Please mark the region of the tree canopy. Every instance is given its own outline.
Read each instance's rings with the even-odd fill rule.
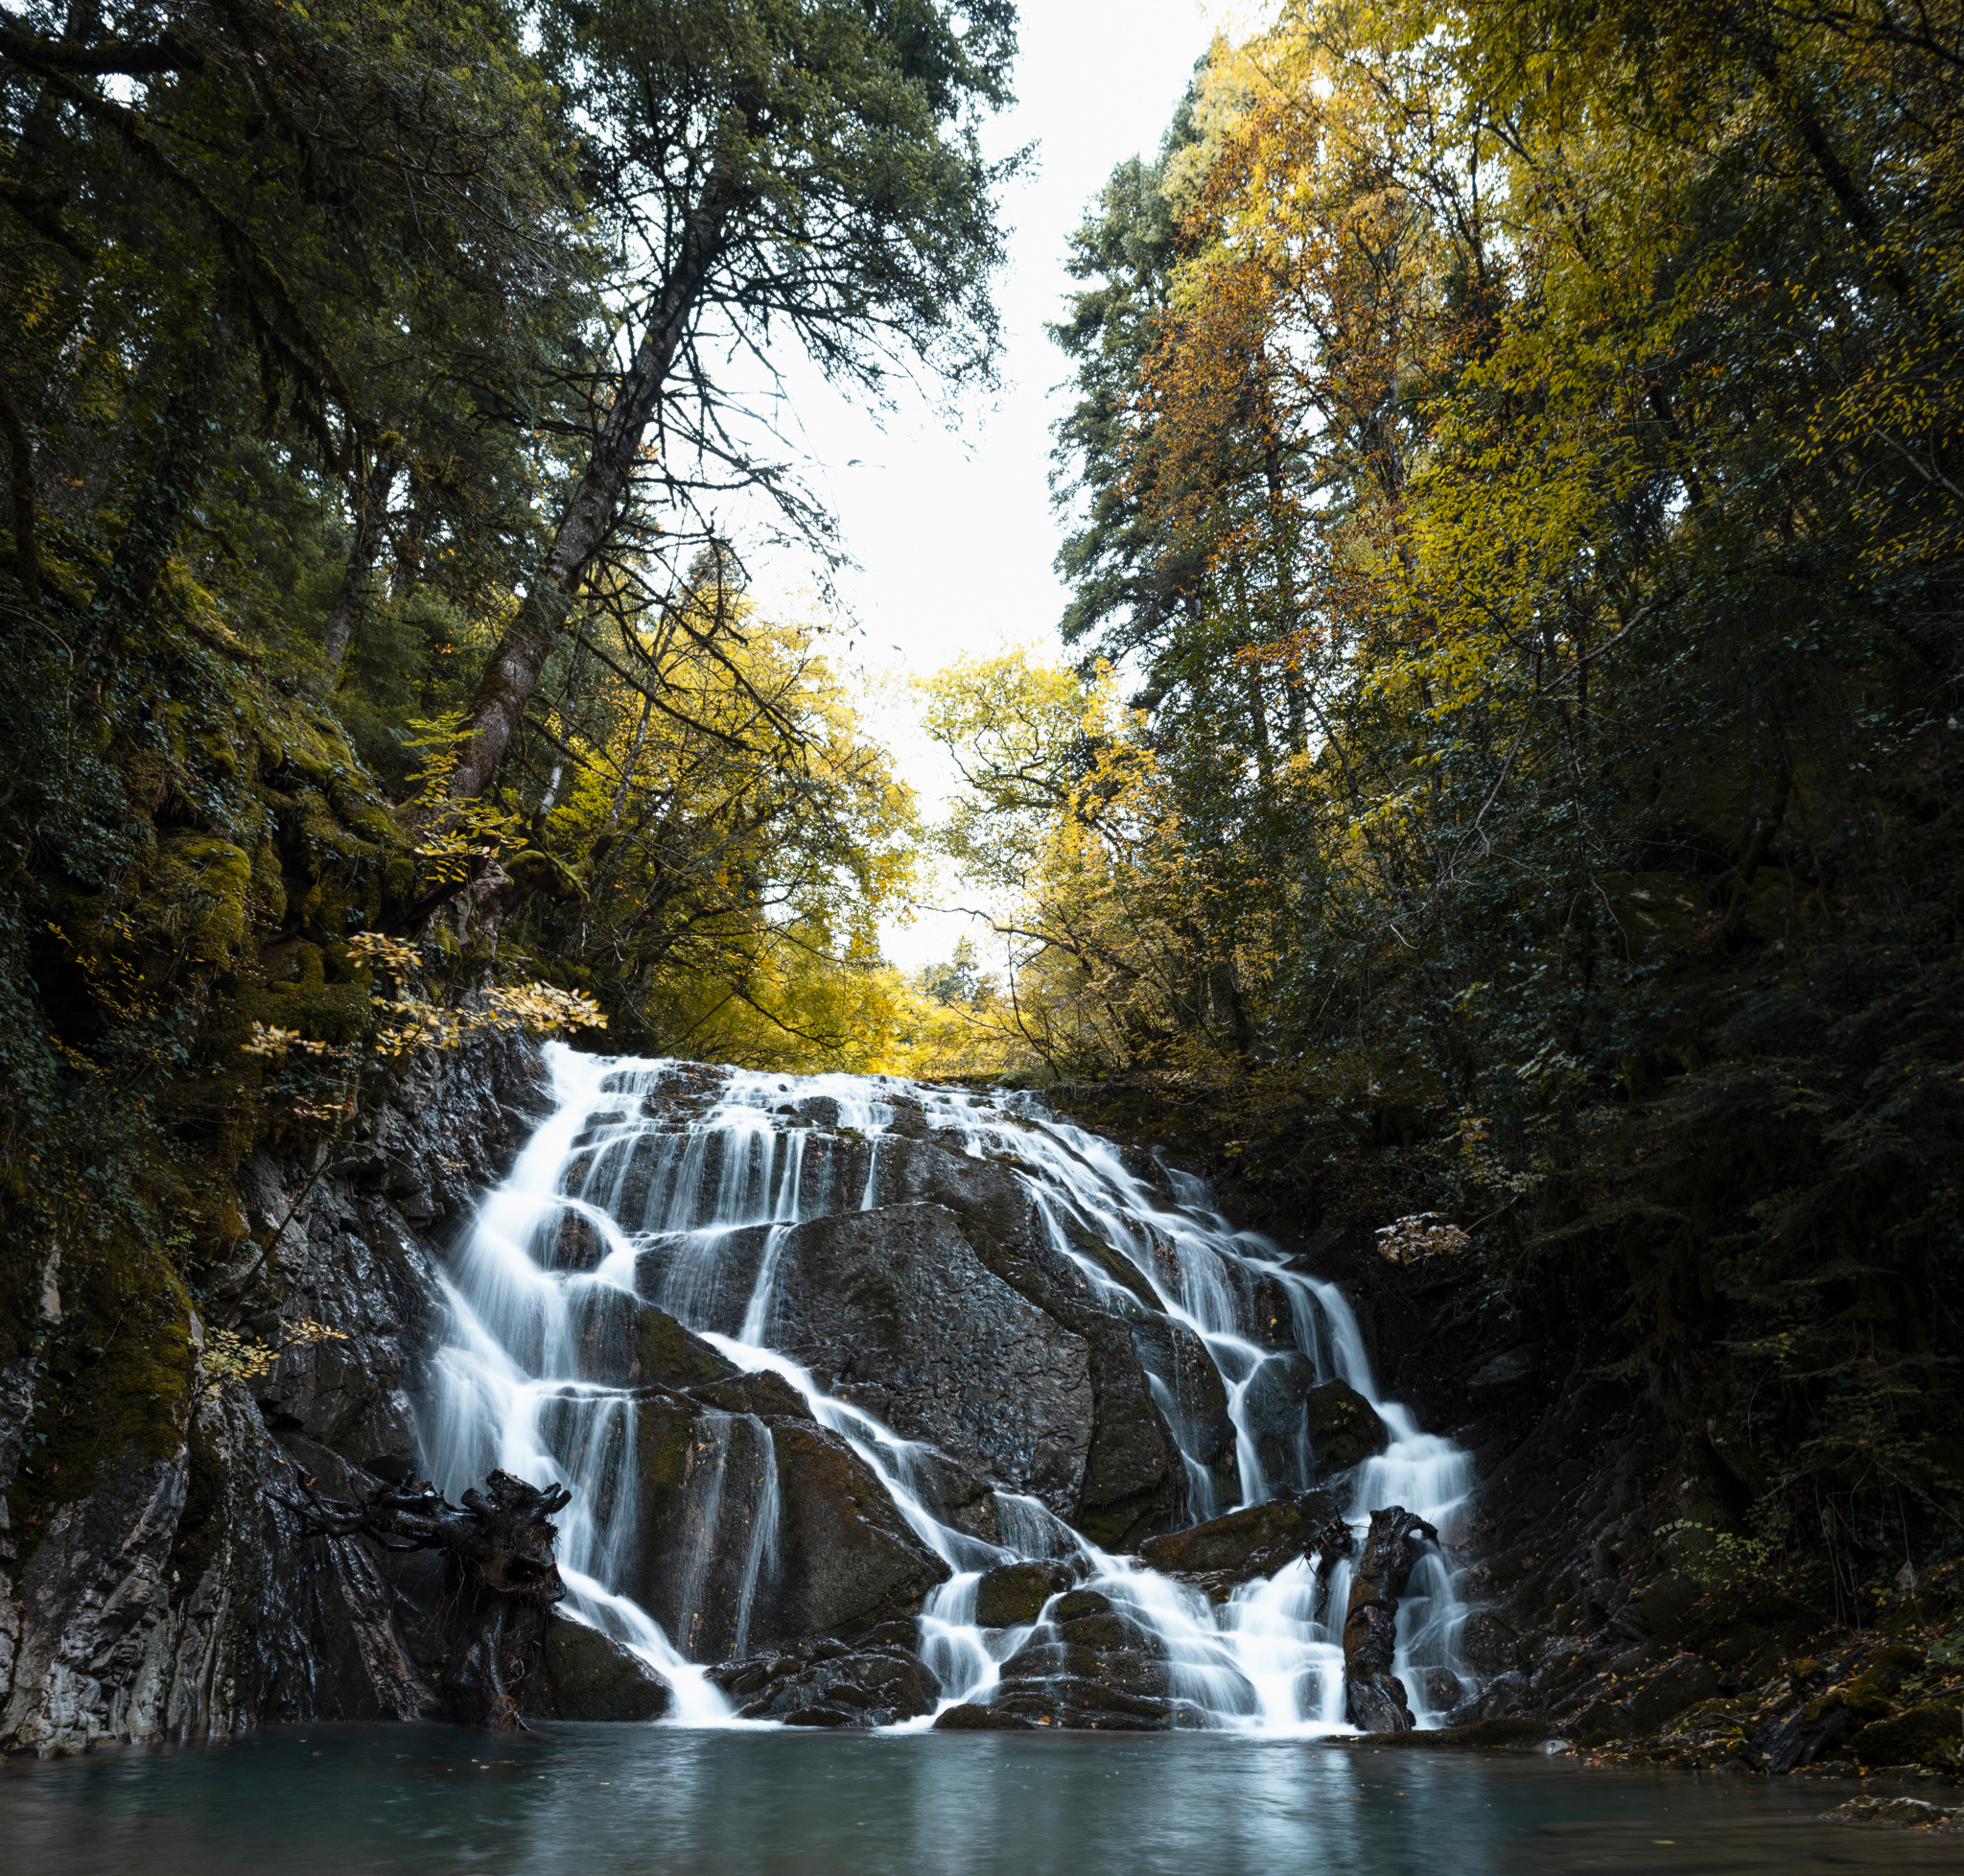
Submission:
[[[1060,1077],[1130,1077],[1304,1225],[1435,1212],[1463,1231],[1508,1333],[1596,1374],[1641,1380],[1734,1496],[1742,1552],[1812,1578],[1845,1620],[1856,1583],[1954,1515],[1964,1462],[1956,1438],[1964,983],[1959,974],[1960,552],[1958,291],[1964,44],[1955,9],[1509,7],[1296,0],[1271,28],[1213,47],[1155,163],[1121,166],[1071,249],[1081,288],[1057,330],[1079,392],[1056,457],[1081,693],[1005,718],[994,669],[951,670],[935,704],[970,780],[947,840],[1027,857],[1000,923],[1020,946],[1016,1023]]]

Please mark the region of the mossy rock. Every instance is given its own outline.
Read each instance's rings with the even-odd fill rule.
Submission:
[[[242,988],[234,999],[233,1019],[227,1029],[228,1039],[241,1043],[250,1036],[252,1022],[294,1030],[307,1040],[341,1045],[361,1038],[369,1017],[370,994],[363,985],[314,983],[311,987],[303,981]]]
[[[637,1349],[642,1378],[685,1387],[735,1380],[740,1372],[736,1366],[666,1312],[652,1305],[640,1305]],[[727,1411],[752,1411],[739,1407]]]
[[[977,1584],[975,1621],[978,1627],[993,1629],[1018,1627],[1034,1623],[1051,1595],[1070,1586],[1070,1574],[1054,1564],[1024,1562],[999,1566],[985,1573]]]
[[[1308,1534],[1300,1510],[1294,1501],[1276,1501],[1231,1513],[1190,1528],[1150,1538],[1139,1547],[1142,1559],[1156,1569],[1174,1574],[1204,1573],[1233,1570],[1254,1559],[1281,1549],[1298,1555]]]
[[[174,829],[160,836],[151,890],[144,903],[145,917],[175,952],[204,963],[222,963],[244,943],[250,924],[249,905],[253,883],[253,857],[241,847],[207,833]]]
[[[547,1627],[540,1670],[552,1717],[569,1721],[625,1723],[646,1723],[665,1717],[672,1704],[672,1690],[663,1677],[620,1644],[579,1622],[555,1616]]]
[[[1366,1398],[1346,1383],[1336,1379],[1310,1391],[1305,1399],[1310,1442],[1319,1469],[1325,1473],[1344,1470],[1385,1451],[1391,1442],[1389,1430]]]
[[[1851,1745],[1854,1755],[1863,1766],[1954,1765],[1964,1735],[1964,1721],[1956,1704],[1932,1702],[1913,1706],[1890,1718],[1872,1722],[1856,1733]]]

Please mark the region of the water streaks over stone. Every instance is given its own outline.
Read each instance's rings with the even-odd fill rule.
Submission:
[[[1458,1663],[1452,1536],[1471,1475],[1466,1456],[1379,1395],[1344,1298],[1218,1215],[1204,1184],[1047,1114],[1038,1099],[849,1076],[789,1077],[671,1062],[607,1060],[552,1048],[555,1107],[454,1251],[442,1278],[450,1326],[432,1364],[426,1456],[440,1485],[503,1469],[573,1489],[559,1545],[571,1610],[666,1676],[680,1724],[1040,1725],[1321,1732],[1346,1724],[1343,1633],[1355,1549],[1330,1537],[1394,1505],[1445,1540],[1416,1542],[1389,1667],[1422,1726],[1472,1691]]]

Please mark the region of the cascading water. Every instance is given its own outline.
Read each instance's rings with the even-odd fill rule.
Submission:
[[[1373,1508],[1400,1504],[1450,1535],[1472,1476],[1466,1456],[1377,1394],[1356,1322],[1339,1290],[1285,1267],[1274,1246],[1219,1216],[1204,1183],[1169,1169],[1142,1178],[1110,1142],[1046,1114],[1039,1102],[878,1078],[785,1076],[585,1056],[554,1044],[549,1052],[557,1104],[449,1258],[444,1285],[451,1332],[433,1361],[426,1443],[433,1478],[454,1491],[496,1466],[573,1489],[559,1543],[570,1611],[637,1652],[675,1686],[678,1723],[738,1724],[704,1672],[698,1618],[718,1596],[733,1613],[713,1647],[721,1660],[744,1652],[756,1605],[781,1569],[779,1471],[770,1424],[756,1413],[705,1411],[690,1461],[699,1481],[686,1538],[664,1553],[671,1634],[628,1591],[643,1570],[635,1463],[639,1391],[595,1377],[594,1347],[616,1304],[656,1303],[745,1373],[776,1375],[875,1472],[912,1533],[950,1569],[920,1616],[919,1650],[949,1704],[989,1700],[1002,1664],[1045,1626],[987,1630],[975,1624],[978,1574],[1017,1559],[1058,1559],[1157,1640],[1181,1714],[1194,1723],[1266,1734],[1342,1730],[1344,1700],[1341,1635],[1351,1565],[1339,1559],[1326,1585],[1305,1557],[1235,1588],[1226,1603],[1088,1542],[1037,1497],[997,1486],[989,1539],[948,1524],[934,1510],[937,1453],[829,1390],[774,1344],[781,1257],[800,1224],[878,1207],[897,1113],[907,1110],[914,1137],[1014,1169],[1054,1254],[1081,1275],[1092,1306],[1136,1326],[1151,1393],[1184,1457],[1188,1523],[1315,1485],[1307,1438],[1281,1441],[1255,1425],[1251,1397],[1282,1362],[1349,1384],[1381,1417],[1391,1443],[1348,1474],[1344,1515],[1360,1532]],[[1423,1726],[1472,1689],[1454,1660],[1461,1607],[1447,1556],[1428,1551],[1399,1606],[1396,1671]],[[1284,1297],[1295,1348],[1279,1354],[1255,1325]],[[680,1086],[688,1094],[684,1124],[648,1117]],[[1210,1419],[1204,1396],[1225,1399],[1233,1457]],[[1200,1359],[1219,1376],[1219,1395],[1194,1385]],[[853,1151],[808,1152],[818,1138]]]

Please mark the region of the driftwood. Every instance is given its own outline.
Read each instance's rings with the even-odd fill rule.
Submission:
[[[1367,1733],[1410,1730],[1416,1724],[1403,1686],[1393,1672],[1397,1604],[1416,1561],[1418,1541],[1438,1542],[1438,1531],[1423,1519],[1398,1506],[1373,1511],[1352,1582],[1343,1635],[1345,1663],[1346,1715],[1351,1723]]]
[[[501,1470],[494,1470],[481,1490],[472,1488],[453,1506],[429,1482],[375,1483],[357,1503],[312,1494],[296,1508],[320,1535],[364,1536],[387,1551],[440,1551],[449,1566],[444,1622],[451,1639],[439,1687],[454,1720],[494,1728],[519,1726],[517,1692],[537,1663],[550,1608],[566,1594],[552,1553],[556,1530],[549,1518],[571,1501],[571,1492],[560,1485],[542,1489]]]
[[[1346,1520],[1341,1514],[1331,1517],[1304,1547],[1304,1555],[1315,1557],[1319,1562],[1319,1589],[1314,1618],[1321,1623],[1328,1606],[1336,1562],[1352,1555],[1355,1547],[1353,1535]]]

